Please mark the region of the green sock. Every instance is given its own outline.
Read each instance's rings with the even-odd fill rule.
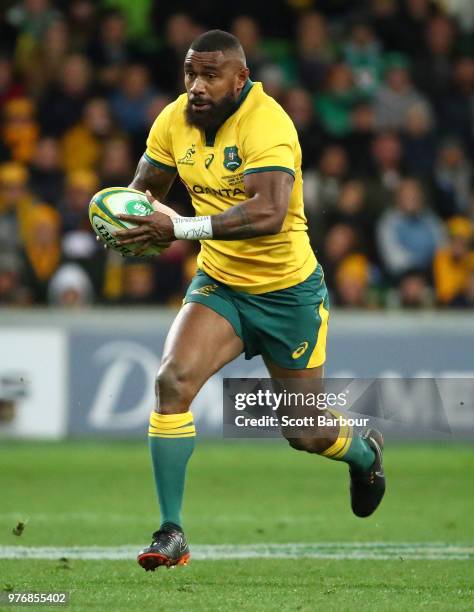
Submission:
[[[151,455],[155,482],[158,495],[161,514],[161,524],[169,522],[181,527],[181,510],[184,490],[186,467],[195,445],[195,430],[192,413],[188,411],[187,413],[165,415],[152,412],[150,417],[149,438],[149,444]]]
[[[341,426],[339,432],[337,440],[327,449],[321,454],[326,457],[338,461],[342,461],[349,464],[353,473],[368,473],[375,460],[375,453],[370,447],[366,440],[362,438],[360,434],[353,432],[352,427],[346,426]]]
[[[375,452],[371,448],[365,439],[362,438],[360,434],[353,434],[352,440],[344,456],[340,459],[350,465],[351,470],[354,474],[361,473],[359,474],[368,473],[376,458]]]

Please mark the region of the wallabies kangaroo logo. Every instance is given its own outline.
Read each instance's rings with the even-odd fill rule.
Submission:
[[[194,157],[196,151],[195,147],[195,143],[192,145],[187,150],[185,154],[185,155],[178,159],[178,164],[190,165],[194,165],[195,161],[194,162],[193,155]]]

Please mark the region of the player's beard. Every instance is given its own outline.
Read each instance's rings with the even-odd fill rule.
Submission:
[[[217,102],[204,101],[208,104],[211,104],[211,109],[204,111],[194,111],[188,98],[188,101],[185,112],[187,122],[191,125],[206,130],[215,129],[222,125],[225,121],[237,108],[237,104],[233,94],[227,94]],[[194,102],[199,101],[199,98],[195,98]]]

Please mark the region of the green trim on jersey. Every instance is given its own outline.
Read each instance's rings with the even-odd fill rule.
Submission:
[[[252,80],[248,77],[247,81],[242,90],[237,101],[237,108],[239,108],[246,98],[254,84]]]
[[[252,168],[244,171],[244,176],[249,174],[273,171],[281,171],[285,172],[289,174],[294,178],[296,173],[291,169],[286,167],[280,166],[267,166],[265,167]]]
[[[172,166],[170,166],[156,160],[155,160],[145,153],[144,154],[143,156],[147,162],[154,166],[174,174],[177,172],[177,168]]]
[[[214,147],[216,135],[217,135],[218,128],[210,130],[205,130],[205,146],[208,147]]]

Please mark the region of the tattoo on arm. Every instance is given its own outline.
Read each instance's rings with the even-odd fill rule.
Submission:
[[[144,192],[148,189],[157,200],[161,201],[164,199],[175,179],[177,173],[172,173],[157,167],[147,162],[143,156],[138,163],[135,175],[129,187]]]
[[[222,213],[211,217],[212,221],[213,238],[218,239],[235,240],[254,237],[261,235],[261,231],[252,220],[250,216],[245,202],[239,205],[230,208]]]
[[[245,190],[249,199],[228,209],[222,213],[211,216],[213,238],[221,240],[236,240],[268,235],[277,234],[281,231],[288,208],[294,178],[289,173],[278,171],[269,171],[255,174],[251,174],[244,178]]]

